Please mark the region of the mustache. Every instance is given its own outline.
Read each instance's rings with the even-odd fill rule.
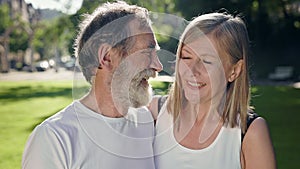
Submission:
[[[144,77],[147,81],[150,77],[155,78],[157,73],[156,72],[155,70],[151,69],[146,69],[142,71],[135,75],[133,79],[131,80],[134,81],[139,81],[143,79]]]

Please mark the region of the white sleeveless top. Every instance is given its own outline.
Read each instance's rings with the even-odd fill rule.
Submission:
[[[173,121],[172,117],[169,113],[161,111],[161,113],[157,120],[156,127],[156,135],[154,145],[155,161],[156,169],[170,169],[174,168],[183,169],[241,169],[240,159],[241,143],[241,130],[239,127],[233,128],[223,126],[220,131],[218,135],[211,145],[203,149],[195,150],[187,148],[179,144],[175,138],[173,134]]]

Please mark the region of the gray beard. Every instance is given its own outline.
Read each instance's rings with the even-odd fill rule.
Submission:
[[[141,71],[135,70],[135,72],[140,72],[136,74],[130,72],[128,69],[128,65],[126,62],[122,62],[114,73],[112,83],[111,82],[112,88],[111,87],[112,92],[112,96],[114,103],[114,104],[118,111],[122,114],[127,113],[128,108],[130,107],[137,108],[142,106],[146,106],[150,101],[152,96],[152,88],[149,86],[146,87],[141,84],[142,79],[146,76],[146,75],[150,77],[155,76],[155,71],[151,70],[147,70]]]
[[[141,86],[140,81],[132,81],[131,85],[129,89],[129,97],[131,104],[132,107],[137,108],[139,107],[148,105],[149,101],[150,102],[152,95],[152,91],[151,87],[143,88],[145,87]]]

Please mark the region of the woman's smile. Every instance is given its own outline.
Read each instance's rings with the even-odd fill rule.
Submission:
[[[207,85],[206,83],[202,82],[186,81],[188,82],[187,83],[190,87],[199,89],[202,88]]]

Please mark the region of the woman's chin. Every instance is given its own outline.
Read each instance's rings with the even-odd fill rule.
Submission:
[[[196,104],[200,103],[201,99],[200,95],[198,94],[185,93],[185,98],[186,98],[188,102]]]

